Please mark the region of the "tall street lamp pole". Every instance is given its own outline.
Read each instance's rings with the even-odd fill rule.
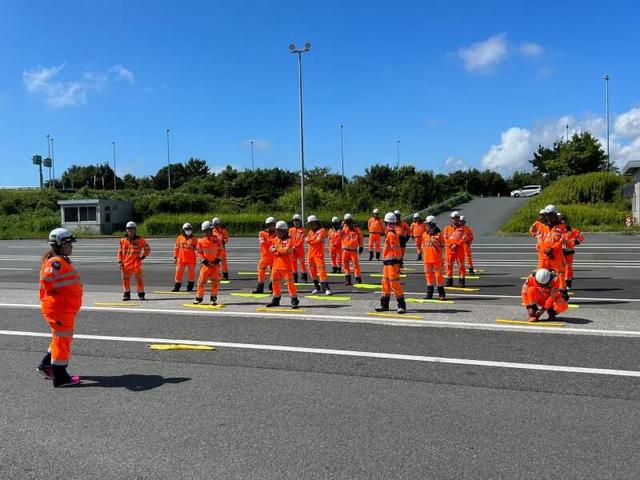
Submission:
[[[399,169],[400,163],[400,139],[397,139],[396,143],[397,147],[397,169]]]
[[[51,163],[51,143],[50,138],[51,138],[50,134],[46,134],[47,142],[47,154],[49,175],[49,188],[51,188],[52,178]]]
[[[113,174],[114,188],[114,192],[118,191],[117,190],[117,184],[116,163],[116,142],[112,140],[112,146],[113,166]]]
[[[170,161],[170,149],[169,136],[170,130],[168,127],[166,130],[167,156],[167,160],[168,168],[167,176],[168,174],[168,190],[172,189],[171,188],[171,182]]]
[[[608,84],[610,77],[606,73],[603,78],[605,81],[605,97],[606,119],[606,151],[607,159],[606,168],[608,172],[611,166],[610,157],[610,132],[609,128],[610,123],[609,102],[609,93]]]
[[[250,141],[251,147],[251,157],[252,171],[256,172],[255,171],[254,154],[254,141],[252,140]]]
[[[303,86],[302,63],[302,53],[308,52],[312,45],[307,41],[302,49],[298,49],[295,44],[290,44],[289,49],[290,53],[297,54],[298,60],[299,88],[299,109],[300,117],[299,121],[300,125],[300,148],[301,174],[301,215],[302,223],[304,224],[306,218],[304,204],[305,206],[304,193],[305,189],[304,184],[305,169],[304,162],[304,137],[303,114]]]
[[[341,188],[344,193],[344,186],[345,188],[344,181],[345,177],[344,170],[344,137],[343,126],[341,123],[340,127],[341,147]]]
[[[568,144],[569,141],[569,126],[567,123],[566,128],[566,140]]]
[[[53,184],[52,188],[56,189],[55,182],[56,177],[55,172],[55,163],[54,142],[54,138],[52,137],[50,138],[51,152],[51,159]]]

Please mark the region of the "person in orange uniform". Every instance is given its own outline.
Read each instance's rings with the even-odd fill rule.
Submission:
[[[119,248],[117,254],[117,260],[121,269],[122,283],[124,291],[122,301],[129,301],[131,297],[131,276],[135,276],[138,296],[139,300],[145,300],[144,281],[142,266],[142,261],[150,255],[151,251],[147,241],[142,237],[136,234],[137,225],[132,220],[126,224],[126,235],[120,239]]]
[[[276,237],[276,221],[274,217],[268,217],[265,221],[265,227],[259,234],[258,239],[260,250],[260,256],[257,268],[257,288],[251,292],[255,294],[260,294],[264,293],[264,285],[266,277],[266,272],[267,268],[272,269],[274,255],[271,248]]]
[[[348,213],[344,215],[344,219],[341,236],[342,259],[345,276],[345,285],[353,285],[351,274],[351,265],[352,263],[355,276],[355,283],[362,283],[361,276],[361,269],[359,263],[358,255],[363,252],[363,235],[360,229],[354,222],[352,214]]]
[[[446,286],[449,287],[453,286],[453,273],[454,263],[458,263],[459,279],[459,287],[465,287],[465,261],[464,244],[467,240],[467,231],[460,221],[460,216],[457,211],[453,211],[450,215],[451,223],[444,228],[443,235],[446,246]]]
[[[281,294],[282,289],[281,280],[286,282],[291,302],[292,309],[297,309],[299,305],[299,301],[293,275],[293,257],[297,244],[289,235],[289,229],[286,221],[279,221],[276,225],[276,236],[271,247],[271,250],[274,256],[273,265],[271,273],[271,279],[273,286],[273,296],[271,301],[265,306],[270,307],[276,307],[280,306]]]
[[[400,283],[400,272],[402,260],[402,252],[399,239],[396,228],[397,217],[395,213],[389,212],[384,216],[385,226],[385,236],[382,253],[383,259],[382,295],[380,301],[381,305],[374,310],[380,312],[389,311],[391,291],[395,294],[397,302],[397,313],[402,314],[406,313],[406,303],[402,287]]]
[[[200,304],[203,300],[206,286],[208,281],[210,281],[210,305],[217,305],[217,295],[219,290],[220,274],[220,266],[223,248],[222,242],[219,236],[213,233],[213,227],[209,221],[206,221],[201,224],[201,229],[205,236],[198,240],[197,253],[201,265],[199,275],[195,300],[193,304]]]
[[[443,254],[445,250],[445,242],[441,231],[437,225],[435,216],[429,215],[426,220],[426,230],[422,237],[421,247],[422,247],[425,276],[427,287],[426,299],[432,299],[434,294],[435,286],[437,286],[438,294],[440,300],[446,300],[446,295],[444,286],[443,265]]]
[[[332,269],[332,273],[341,273],[342,257],[342,226],[338,217],[334,216],[332,219],[332,225],[329,230],[329,252],[331,260]]]
[[[83,288],[79,275],[73,266],[69,257],[72,253],[72,245],[76,240],[71,231],[64,228],[57,228],[49,233],[48,242],[51,248],[43,257],[40,271],[39,290],[39,296],[41,304],[41,313],[51,329],[52,337],[47,353],[41,361],[37,369],[45,378],[51,379],[54,387],[61,387],[78,385],[81,381],[79,376],[70,376],[67,371],[70,356],[76,316],[82,305]]]
[[[309,270],[314,286],[313,294],[323,293],[326,295],[332,295],[328,282],[324,256],[325,250],[325,246],[326,232],[315,215],[310,215],[307,220],[309,228],[306,239],[306,243],[309,244],[307,262],[308,260]]]
[[[193,234],[193,226],[189,223],[185,223],[182,227],[182,233],[176,238],[173,255],[176,266],[175,279],[174,288],[170,291],[175,292],[179,292],[181,287],[185,268],[187,271],[187,275],[188,281],[186,290],[189,292],[193,290],[195,279],[196,251],[198,240]]]
[[[218,236],[222,243],[222,247],[221,268],[222,274],[224,281],[229,279],[228,265],[227,258],[226,245],[229,241],[229,235],[228,231],[222,224],[220,218],[214,217],[211,222],[213,229],[213,234]]]
[[[567,310],[568,306],[566,300],[563,296],[560,289],[558,280],[552,272],[544,268],[540,268],[526,279],[522,287],[521,295],[523,304],[526,308],[530,322],[537,322],[546,311],[548,315],[548,320],[552,321],[556,319],[556,315]]]
[[[534,222],[529,229],[529,234],[536,239],[540,232],[542,226],[543,224],[544,226],[546,213],[544,209],[539,210],[539,218],[536,220]]]
[[[461,224],[465,227],[466,231],[467,239],[463,245],[466,265],[468,265],[468,271],[469,275],[475,275],[475,269],[474,271],[472,252],[471,245],[474,240],[474,233],[472,228],[468,226],[465,218],[462,214],[460,217]]]
[[[579,245],[584,241],[584,237],[579,230],[570,226],[566,216],[558,212],[558,216],[561,224],[565,226],[566,231],[565,236],[565,248],[563,249],[563,253],[565,261],[565,280],[567,288],[572,288],[573,274],[573,264],[575,251],[575,247]]]
[[[556,210],[555,205],[548,205],[545,209],[546,213],[545,216],[546,222],[541,228],[537,238],[538,268],[543,268],[554,271],[557,276],[559,287],[566,300],[568,300],[568,293],[566,289],[565,272],[565,262],[563,254],[563,250],[566,242],[565,238],[566,230],[564,226],[560,224]]]
[[[396,232],[398,235],[402,251],[402,259],[403,261],[406,251],[406,246],[411,236],[410,227],[406,221],[402,219],[401,212],[400,210],[395,210],[394,213],[396,216]]]
[[[305,254],[304,243],[306,236],[306,230],[302,225],[301,215],[295,214],[292,218],[293,225],[289,230],[289,235],[294,245],[293,261],[292,266],[294,282],[298,283],[298,263],[300,264],[301,276],[301,282],[307,282],[308,280],[305,259]]]
[[[417,252],[417,261],[422,260],[422,241],[423,235],[426,230],[426,225],[422,220],[419,213],[414,213],[413,217],[413,221],[410,227],[410,235],[413,239],[415,243]]]
[[[369,261],[372,261],[375,253],[376,260],[380,260],[381,246],[381,239],[384,232],[384,227],[382,219],[380,217],[380,210],[376,207],[373,211],[373,216],[369,218],[367,227],[369,236],[368,244],[369,256]]]

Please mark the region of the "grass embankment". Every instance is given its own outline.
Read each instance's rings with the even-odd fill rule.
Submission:
[[[539,196],[534,198],[521,207],[500,229],[500,233],[526,233],[533,222],[538,218],[540,210],[549,204],[555,205],[558,211],[564,214],[568,217],[570,225],[574,226],[582,231],[595,232],[621,232],[638,231],[638,227],[631,229],[625,227],[625,219],[631,212],[630,201],[622,196],[622,187],[625,182],[624,177],[611,173],[597,172],[577,176],[565,177],[555,182],[545,189]]]

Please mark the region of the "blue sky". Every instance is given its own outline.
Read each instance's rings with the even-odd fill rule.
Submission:
[[[553,2],[351,1],[296,2],[288,1],[60,1],[56,2],[0,0],[0,69],[0,160],[3,173],[0,185],[35,185],[37,176],[29,156],[46,152],[46,133],[53,135],[58,173],[70,165],[111,161],[111,141],[117,141],[118,174],[153,175],[166,161],[165,128],[171,128],[171,161],[185,161],[190,155],[206,159],[213,170],[228,164],[241,168],[251,167],[248,140],[254,139],[258,166],[299,169],[297,74],[296,57],[288,52],[288,44],[311,42],[312,50],[304,56],[306,165],[340,168],[339,124],[345,124],[346,175],[362,172],[370,163],[396,163],[396,139],[400,139],[400,161],[436,171],[468,166],[493,168],[508,173],[523,166],[538,143],[548,143],[564,133],[566,123],[572,132],[587,129],[604,138],[604,73],[610,74],[612,158],[619,163],[640,158],[640,37],[636,22],[640,8],[634,2]]]

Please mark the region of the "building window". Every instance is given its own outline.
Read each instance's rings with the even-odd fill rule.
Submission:
[[[95,206],[91,206],[87,207],[81,206],[83,207],[79,207],[80,219],[80,221],[96,221],[96,208]]]
[[[75,207],[64,207],[64,221],[67,222],[77,222],[78,220],[78,208],[74,206]]]
[[[107,206],[105,208],[105,223],[111,223],[111,207]]]

